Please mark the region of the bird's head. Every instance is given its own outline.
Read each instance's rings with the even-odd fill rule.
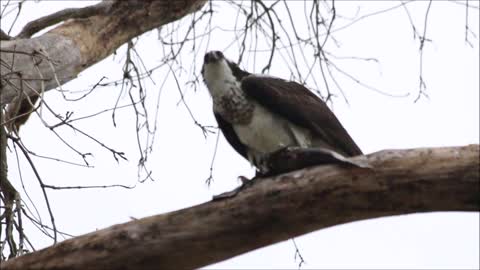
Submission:
[[[221,61],[225,61],[226,60],[222,52],[218,51],[209,51],[211,52],[207,52],[204,57],[204,66],[208,64],[212,64],[217,63]]]
[[[202,68],[202,75],[206,84],[209,89],[217,82],[233,81],[239,81],[245,76],[249,75],[249,73],[240,69],[235,63],[229,60],[224,56],[222,52],[218,51],[210,51],[205,54],[204,58],[204,62]]]

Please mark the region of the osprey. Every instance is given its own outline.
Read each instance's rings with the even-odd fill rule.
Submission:
[[[288,147],[311,148],[324,149],[343,156],[352,156],[361,155],[362,152],[335,116],[320,98],[300,84],[273,77],[252,74],[239,68],[236,64],[225,58],[221,51],[212,51],[205,54],[202,75],[213,101],[213,111],[219,127],[227,140],[238,153],[248,160],[263,174],[268,173],[267,159],[271,154]]]

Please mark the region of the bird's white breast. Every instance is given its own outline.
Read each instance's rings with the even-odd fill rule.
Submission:
[[[257,103],[254,108],[253,116],[249,124],[238,124],[233,126],[239,138],[244,144],[258,152],[260,154],[267,154],[288,146],[293,146],[308,147],[310,144],[310,137],[308,131],[293,124],[281,117],[272,113],[259,104]]]

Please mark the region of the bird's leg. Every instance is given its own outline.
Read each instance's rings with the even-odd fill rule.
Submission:
[[[241,182],[241,185],[233,190],[217,195],[213,196],[213,200],[217,200],[234,197],[242,190],[254,184],[255,180],[269,175],[268,159],[266,158],[269,156],[253,151],[249,151],[247,154],[248,159],[253,166],[257,168],[255,176],[251,180],[243,176],[239,176],[238,178]]]
[[[225,192],[218,195],[214,195],[212,199],[215,201],[215,200],[219,200],[233,197],[237,195],[240,191],[255,184],[256,180],[261,180],[259,179],[269,175],[268,172],[263,172],[259,169],[258,168],[254,177],[250,179],[244,176],[238,176],[237,180],[240,180],[241,184],[240,186],[231,191]]]

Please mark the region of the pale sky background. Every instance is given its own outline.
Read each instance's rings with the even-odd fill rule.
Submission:
[[[335,62],[366,83],[393,94],[411,93],[407,98],[394,98],[385,96],[364,88],[340,75],[338,79],[347,95],[349,106],[340,98],[335,99],[331,108],[365,153],[388,149],[465,145],[479,142],[479,40],[470,36],[474,48],[465,43],[465,5],[444,1],[434,1],[430,10],[427,37],[433,41],[424,45],[424,78],[429,98],[422,97],[417,103],[419,64],[418,39],[414,39],[408,16],[403,8],[368,18],[334,34],[339,46],[329,46],[330,51],[340,56],[376,57],[379,63],[345,60]],[[48,191],[58,228],[75,236],[138,218],[164,213],[196,205],[210,200],[212,195],[233,189],[238,184],[237,175],[252,176],[255,171],[221,137],[213,171],[214,183],[209,187],[205,184],[215,147],[216,135],[203,136],[180,101],[180,96],[171,73],[161,92],[155,142],[148,164],[155,180],[138,183],[137,168],[138,154],[135,131],[135,115],[131,108],[117,110],[117,128],[112,125],[111,112],[77,122],[77,126],[116,150],[125,152],[129,161],[116,162],[109,153],[91,141],[67,128],[60,129],[62,136],[82,151],[94,153],[89,162],[95,167],[89,169],[37,158],[33,159],[44,181],[49,184],[63,186],[120,184],[137,186],[131,190],[116,188],[108,189]],[[433,213],[401,216],[351,223],[324,229],[295,239],[306,262],[303,269],[332,268],[350,269],[369,268],[410,268],[479,269],[479,213]],[[208,267],[212,269],[238,269],[253,268],[286,269],[297,268],[298,262],[294,260],[295,249],[291,240],[254,251]],[[78,102],[65,101],[59,91],[50,91],[45,96],[46,100],[60,115],[72,110],[76,118],[113,107],[121,90],[118,86],[99,88],[87,98]],[[34,153],[78,162],[82,161],[45,127],[36,115],[20,130],[23,141]],[[125,45],[111,56],[80,74],[78,78],[63,86],[64,90],[74,91],[87,90],[103,76],[112,80],[121,78],[125,51]],[[227,46],[234,40],[232,34],[218,29],[213,32],[207,49],[205,43],[200,45],[199,56],[194,57],[188,45],[181,56],[182,66],[188,71],[192,69],[199,75],[204,51],[222,50],[228,58],[236,60],[238,56],[238,45]],[[205,125],[216,125],[211,109],[211,100],[203,83],[195,92],[185,84],[187,73],[181,73],[180,82],[187,103],[198,121]],[[94,2],[52,1],[36,3],[31,1],[24,3],[22,12],[12,31],[15,35],[28,21],[68,7],[86,6]],[[152,31],[141,36],[136,48],[148,68],[158,65],[164,49],[158,40],[158,31]],[[349,17],[359,16],[396,5],[400,2],[337,2],[337,13]],[[47,224],[49,220],[38,183],[22,156],[21,159],[23,183]],[[153,120],[158,94],[169,69],[162,69],[152,73],[154,84],[145,79],[148,98],[147,105]],[[232,28],[235,11],[216,0],[216,12],[212,25],[227,29]],[[419,32],[423,32],[423,20],[428,1],[420,1],[407,5]],[[15,154],[11,153],[9,157],[9,178],[18,189],[22,190]],[[51,245],[52,241],[28,224],[27,231],[37,248]],[[267,61],[266,54],[258,54],[255,64],[251,58],[240,66],[258,73]],[[469,11],[469,26],[475,34],[479,34],[479,10],[472,7]],[[288,79],[289,72],[279,59],[269,74]],[[292,15],[304,20],[303,4],[295,5],[291,2]],[[14,17],[14,12],[2,19],[1,28],[7,32]],[[57,123],[44,110],[44,119],[50,123]],[[122,94],[119,103],[128,104],[128,95]],[[320,75],[315,73],[316,80],[321,81]],[[469,1],[473,5],[479,5],[478,1]]]

